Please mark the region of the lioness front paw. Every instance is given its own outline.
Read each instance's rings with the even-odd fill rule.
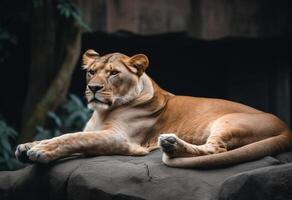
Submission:
[[[48,140],[46,141],[42,141],[38,144],[34,146],[29,150],[27,152],[28,159],[34,162],[45,163],[47,163],[54,160],[58,158],[58,141]]]
[[[47,163],[52,160],[47,152],[40,150],[32,149],[27,152],[27,155],[29,159],[30,160],[34,162],[45,163]]]
[[[52,152],[45,150],[41,145],[37,145],[27,151],[27,155],[28,159],[34,162],[45,163],[47,163],[55,159]]]
[[[15,153],[15,156],[17,159],[18,160],[25,163],[27,162],[29,163],[30,161],[27,155],[27,151],[31,149],[33,147],[33,143],[24,143],[26,144],[21,144],[17,146]]]

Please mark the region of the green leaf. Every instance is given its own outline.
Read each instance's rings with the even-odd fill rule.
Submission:
[[[1,140],[1,144],[3,148],[4,151],[11,153],[12,151],[12,149],[10,143],[9,144],[8,140]]]
[[[58,0],[57,9],[58,10],[60,15],[65,17],[66,18],[71,18],[75,20],[79,25],[87,31],[91,32],[92,31],[90,27],[84,22],[81,16],[81,13],[77,6],[76,6],[69,0]]]
[[[56,113],[52,112],[48,112],[47,116],[48,114],[48,118],[49,117],[52,119],[57,126],[57,127],[61,127],[62,126],[62,122],[60,118]]]
[[[64,15],[66,18],[70,18],[70,13],[71,15],[70,10],[66,9],[65,9],[64,11]]]
[[[73,101],[75,103],[77,103],[75,104],[81,107],[83,107],[83,103],[82,102],[77,96],[73,94],[69,94],[69,99]]]
[[[79,24],[79,25],[87,31],[90,32],[92,32],[92,30],[84,21],[79,15],[73,15],[73,17]]]
[[[10,159],[10,156],[8,152],[6,151],[4,151],[3,154],[3,156],[6,162]]]
[[[7,130],[8,134],[11,138],[15,138],[18,134],[13,128],[8,127]]]
[[[37,129],[37,134],[34,139],[37,140],[41,140],[48,139],[53,137],[53,135],[51,131],[42,127],[38,126]]]
[[[56,129],[56,130],[53,131],[54,137],[59,136],[60,136],[62,132]]]
[[[37,132],[40,133],[45,131],[45,129],[43,127],[39,126],[37,126],[36,129]]]

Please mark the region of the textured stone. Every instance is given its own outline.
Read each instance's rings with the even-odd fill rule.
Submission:
[[[202,200],[207,199],[239,199],[242,195],[242,199],[262,197],[269,199],[266,195],[273,194],[274,199],[284,199],[284,197],[291,197],[292,169],[292,164],[282,164],[282,160],[290,163],[292,155],[292,151],[281,154],[275,157],[266,157],[260,160],[224,168],[204,170],[190,169],[181,169],[171,168],[164,165],[161,160],[161,152],[158,150],[149,155],[140,157],[122,156],[103,156],[87,158],[69,158],[47,165],[41,165],[35,164],[14,172],[0,172],[0,199],[55,199],[79,200],[96,199],[147,199],[152,200],[169,199],[198,199]],[[279,180],[277,176],[281,177]],[[247,190],[250,194],[246,193]]]
[[[160,34],[172,32],[185,32],[193,37],[201,39],[216,39],[226,37],[249,37],[254,38],[283,36],[290,34],[292,27],[291,18],[290,14],[292,9],[290,0],[272,1],[248,0],[235,0],[231,1],[221,0],[152,0],[143,1],[122,0],[88,0],[80,2],[80,7],[83,12],[85,20],[94,31],[101,31],[111,33],[122,30],[142,35],[147,35]]]
[[[219,193],[220,200],[231,200],[235,199],[240,200],[255,200],[259,199],[272,200],[285,200],[292,199],[292,163],[287,163],[287,164],[276,166],[271,166],[258,169],[236,175],[229,178],[222,184],[221,189]]]

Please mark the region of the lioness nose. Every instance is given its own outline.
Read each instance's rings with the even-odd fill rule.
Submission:
[[[103,88],[103,86],[97,85],[88,85],[88,88],[94,93],[95,93]]]

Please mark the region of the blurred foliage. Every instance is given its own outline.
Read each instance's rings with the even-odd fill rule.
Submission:
[[[56,9],[57,9],[59,14],[64,17],[68,19],[72,19],[76,21],[79,25],[87,31],[89,32],[93,31],[91,29],[82,18],[82,13],[78,6],[74,4],[71,0],[57,0]],[[17,39],[16,35],[7,30],[4,26],[0,24],[0,63],[3,63],[10,55],[10,54],[12,47],[17,45]],[[44,5],[44,1],[42,0],[32,0],[32,4],[34,8],[37,8]],[[3,21],[3,18],[0,22],[5,24],[16,19],[21,22],[22,18],[17,17],[19,18],[14,17],[17,15],[11,15],[13,16]],[[24,5],[28,5],[30,4],[26,4]]]
[[[37,126],[37,134],[34,140],[40,140],[47,139],[58,136],[64,133],[68,133],[73,132],[80,131],[83,129],[91,114],[91,112],[82,102],[76,95],[70,94],[66,100],[60,107],[56,112],[49,112],[47,115],[46,125],[42,126]],[[0,170],[15,170],[25,166],[25,165],[15,159],[14,152],[16,147],[13,147],[16,141],[18,134],[15,130],[7,125],[4,121],[0,119]]]
[[[80,9],[70,0],[58,0],[57,3],[57,9],[60,15],[63,16],[68,19],[73,19],[83,28],[87,31],[91,32],[92,31],[91,29],[85,22],[82,18],[82,14]],[[43,0],[32,0],[33,6],[35,8],[42,6],[43,6]]]
[[[60,107],[56,112],[49,112],[47,115],[46,125],[42,126],[37,126],[37,134],[34,140],[40,140],[55,137],[60,135],[63,133],[67,133],[79,131],[83,129],[90,116],[91,111],[87,108],[77,96],[70,93],[66,100]]]
[[[1,120],[0,121],[0,170],[15,170],[20,168],[24,166],[22,163],[15,159],[14,153],[14,149],[13,149],[11,144],[16,138],[18,134],[17,133],[14,129],[8,126],[5,121]]]
[[[7,29],[0,25],[0,63],[5,61],[4,60],[9,56],[10,56],[10,49],[17,44],[16,36],[8,31]]]
[[[82,14],[80,9],[74,4],[69,0],[58,0],[58,3],[57,8],[59,11],[60,15],[65,17],[66,18],[71,18],[75,20],[79,25],[87,31],[91,32],[91,28],[86,24],[82,18]]]

